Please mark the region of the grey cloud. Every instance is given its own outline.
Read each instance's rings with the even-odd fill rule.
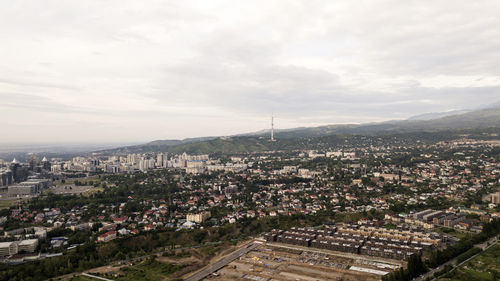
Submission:
[[[251,2],[219,1],[153,1],[146,4],[135,1],[88,1],[75,2],[47,1],[42,2],[5,1],[0,14],[0,103],[0,121],[16,113],[20,117],[17,126],[9,127],[20,139],[45,133],[39,127],[52,132],[47,138],[67,137],[69,130],[74,138],[91,138],[82,132],[89,132],[101,139],[121,138],[125,140],[176,137],[239,133],[267,126],[267,118],[272,112],[288,126],[324,123],[366,122],[402,118],[421,113],[480,106],[498,101],[500,86],[500,19],[497,15],[500,5],[494,1],[368,1],[361,4],[350,1],[255,1]],[[78,124],[80,131],[71,131],[71,124]]]
[[[55,112],[66,114],[70,113],[81,112],[97,114],[100,114],[100,112],[94,111],[89,110],[82,107],[76,106],[69,106],[62,104],[55,99],[45,97],[31,94],[18,93],[10,92],[0,92],[0,108],[21,109],[32,111],[33,117],[35,117],[40,114]]]
[[[9,84],[21,86],[35,87],[50,88],[60,89],[67,90],[76,91],[80,89],[78,87],[66,84],[52,83],[48,82],[36,81],[24,81],[20,79],[8,79],[0,78],[0,84]]]

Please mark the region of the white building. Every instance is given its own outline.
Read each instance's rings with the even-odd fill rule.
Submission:
[[[186,219],[188,221],[197,223],[201,223],[205,221],[210,218],[211,214],[211,213],[207,211],[208,212],[203,212],[196,214],[187,214]]]
[[[14,240],[13,242],[0,242],[0,257],[3,257],[13,255],[18,253],[18,249],[17,244]]]
[[[34,253],[38,246],[38,239],[29,239],[27,240],[23,240],[18,243],[18,252],[22,252],[22,251],[30,253]]]

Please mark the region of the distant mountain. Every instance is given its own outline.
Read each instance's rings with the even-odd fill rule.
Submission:
[[[306,127],[275,131],[276,142],[268,141],[269,131],[265,131],[229,137],[216,137],[196,138],[181,140],[160,140],[141,145],[125,147],[104,151],[108,153],[137,153],[153,151],[168,151],[176,153],[230,153],[272,150],[306,149],[320,141],[326,143],[333,143],[337,140],[342,141],[344,136],[353,135],[378,136],[405,134],[418,134],[425,133],[430,137],[439,132],[449,132],[455,130],[477,130],[489,128],[500,128],[500,108],[484,109],[427,120],[408,120],[392,121],[377,123],[341,125],[331,125],[315,127]]]
[[[181,140],[156,140],[142,145],[156,146],[154,145],[161,146],[168,146],[184,144],[189,143],[204,141],[214,139],[218,137],[200,137],[198,138],[188,138]]]
[[[163,151],[167,147],[171,147],[176,146],[193,143],[200,143],[206,141],[213,140],[219,137],[200,137],[198,138],[188,138],[180,140],[158,140],[152,141],[148,143],[138,145],[121,147],[110,149],[103,150],[97,151],[100,153],[141,153],[153,151]]]
[[[411,132],[424,131],[429,132],[452,129],[468,129],[494,127],[500,127],[500,108],[492,108],[473,111],[461,114],[452,115],[430,120],[409,120],[393,121],[356,125],[332,125],[309,128],[301,128],[283,133],[283,137],[288,137],[313,136],[329,134],[368,134],[390,132]],[[280,137],[280,132],[278,132],[276,137]]]
[[[429,120],[436,119],[449,116],[467,113],[472,111],[470,110],[453,110],[455,111],[441,112],[435,112],[422,114],[413,116],[407,119],[408,120]]]
[[[484,109],[499,108],[500,108],[500,101],[493,103],[486,106],[481,109]]]
[[[417,121],[406,121],[409,123],[401,123],[402,129],[419,130],[424,130],[431,131],[447,129],[468,129],[477,128],[496,127],[500,126],[500,108],[491,108],[489,109],[483,109],[460,114],[442,117],[437,119]]]
[[[500,101],[497,102],[488,104],[489,105],[484,105],[473,109],[469,109],[453,110],[442,112],[434,112],[421,114],[410,117],[406,120],[429,120],[436,119],[449,116],[462,114],[478,110],[487,109],[491,109],[500,108]]]

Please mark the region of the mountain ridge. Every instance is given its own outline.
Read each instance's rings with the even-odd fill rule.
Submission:
[[[428,133],[455,130],[474,130],[484,128],[500,128],[500,108],[487,108],[459,114],[451,115],[429,120],[396,120],[376,123],[358,124],[337,124],[313,127],[304,127],[280,130],[275,130],[275,138],[287,147],[292,147],[293,140],[302,139],[324,137],[339,135],[381,135],[424,132]],[[259,132],[222,137],[209,137],[191,138],[180,140],[158,140],[139,145],[106,150],[99,152],[132,153],[155,151],[179,151],[204,152],[209,153],[213,152],[250,151],[261,151],[267,149],[277,149],[283,147],[269,143],[262,143],[259,139],[266,139],[269,135],[269,131],[257,131]]]

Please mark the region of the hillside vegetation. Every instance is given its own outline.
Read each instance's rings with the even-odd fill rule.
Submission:
[[[354,141],[358,138],[367,137],[376,139],[400,138],[404,140],[421,139],[425,141],[438,141],[461,137],[465,134],[475,137],[487,138],[488,134],[492,135],[500,133],[500,108],[486,109],[430,120],[415,120],[393,121],[372,124],[356,125],[331,125],[325,126],[284,130],[278,130],[275,134],[277,141],[271,143],[268,133],[262,132],[251,134],[228,137],[214,137],[194,138],[182,140],[158,140],[146,144],[101,151],[105,153],[133,153],[156,152],[188,153],[192,154],[207,153],[233,153],[256,152],[275,150],[326,149],[333,146],[337,146],[347,141]]]

